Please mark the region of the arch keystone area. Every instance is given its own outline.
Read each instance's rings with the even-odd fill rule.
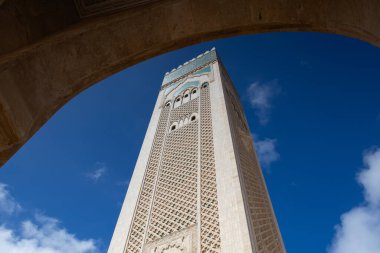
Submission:
[[[376,46],[380,46],[380,0],[272,0],[236,0],[232,1],[210,0],[110,0],[97,1],[83,0],[46,1],[42,0],[0,0],[0,164],[4,164],[57,110],[78,93],[110,75],[141,61],[166,52],[201,42],[236,35],[283,31],[312,31],[339,34],[363,40]]]

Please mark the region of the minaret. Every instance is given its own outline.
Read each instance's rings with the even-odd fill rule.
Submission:
[[[248,125],[236,91],[215,50],[212,49],[183,64],[165,75],[151,119],[127,193],[113,236],[108,253],[284,253],[285,249],[283,243],[259,163],[254,148]]]

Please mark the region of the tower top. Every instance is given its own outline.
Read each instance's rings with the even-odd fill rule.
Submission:
[[[179,79],[184,76],[218,59],[215,47],[214,47],[210,50],[209,50],[186,62],[182,65],[180,65],[176,68],[173,69],[165,74],[162,85],[163,86],[176,80]]]

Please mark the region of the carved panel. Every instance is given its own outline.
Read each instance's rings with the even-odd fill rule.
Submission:
[[[77,8],[79,14],[82,18],[99,15],[112,13],[126,9],[129,9],[143,5],[146,5],[157,1],[159,0],[75,0]]]
[[[156,184],[157,186],[151,213],[151,218],[147,238],[148,242],[154,241],[187,228],[195,224],[196,220],[197,200],[197,178],[198,156],[198,121],[194,121],[182,127],[167,134],[162,155],[162,160],[159,177]],[[177,121],[185,116],[198,111],[198,102],[198,98],[171,110],[169,122]]]
[[[146,253],[196,253],[196,226],[191,226],[191,227],[176,233],[171,234],[153,242],[147,243],[147,244],[143,252]]]
[[[219,219],[216,183],[216,176],[214,154],[213,131],[211,116],[210,94],[209,87],[198,88],[197,97],[174,108],[170,106],[164,106],[161,113],[144,179],[125,250],[125,253],[220,253],[220,242]],[[181,126],[172,130],[168,127],[177,122]]]
[[[134,216],[132,225],[129,234],[128,239],[125,250],[126,253],[140,253],[143,247],[145,238],[145,232],[147,228],[151,202],[153,198],[154,191],[154,187],[156,183],[158,173],[158,169],[161,155],[161,152],[168,123],[168,118],[170,110],[169,106],[162,109],[160,117],[154,140],[152,148],[146,170],[144,180],[140,194],[136,210]]]
[[[201,217],[200,222],[201,242],[201,253],[216,253],[220,252],[220,239],[219,218],[217,194],[215,162],[214,153],[213,130],[211,115],[210,95],[209,86],[201,89],[200,111],[201,127],[200,135],[201,135],[200,157],[201,163],[201,179],[200,177],[201,185],[201,202],[200,213]]]

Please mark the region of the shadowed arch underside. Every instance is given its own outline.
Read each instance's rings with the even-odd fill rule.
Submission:
[[[380,46],[380,2],[376,0],[306,0],[241,0],[231,1],[209,0],[171,0],[155,1],[103,0],[101,9],[90,5],[92,1],[53,1],[33,0],[26,2],[19,0],[0,2],[0,35],[2,39],[0,43],[0,164],[4,164],[57,110],[78,93],[110,75],[139,62],[169,51],[197,43],[230,36],[281,31],[313,31],[344,35],[366,41],[376,46]],[[119,3],[112,10],[107,2]]]

